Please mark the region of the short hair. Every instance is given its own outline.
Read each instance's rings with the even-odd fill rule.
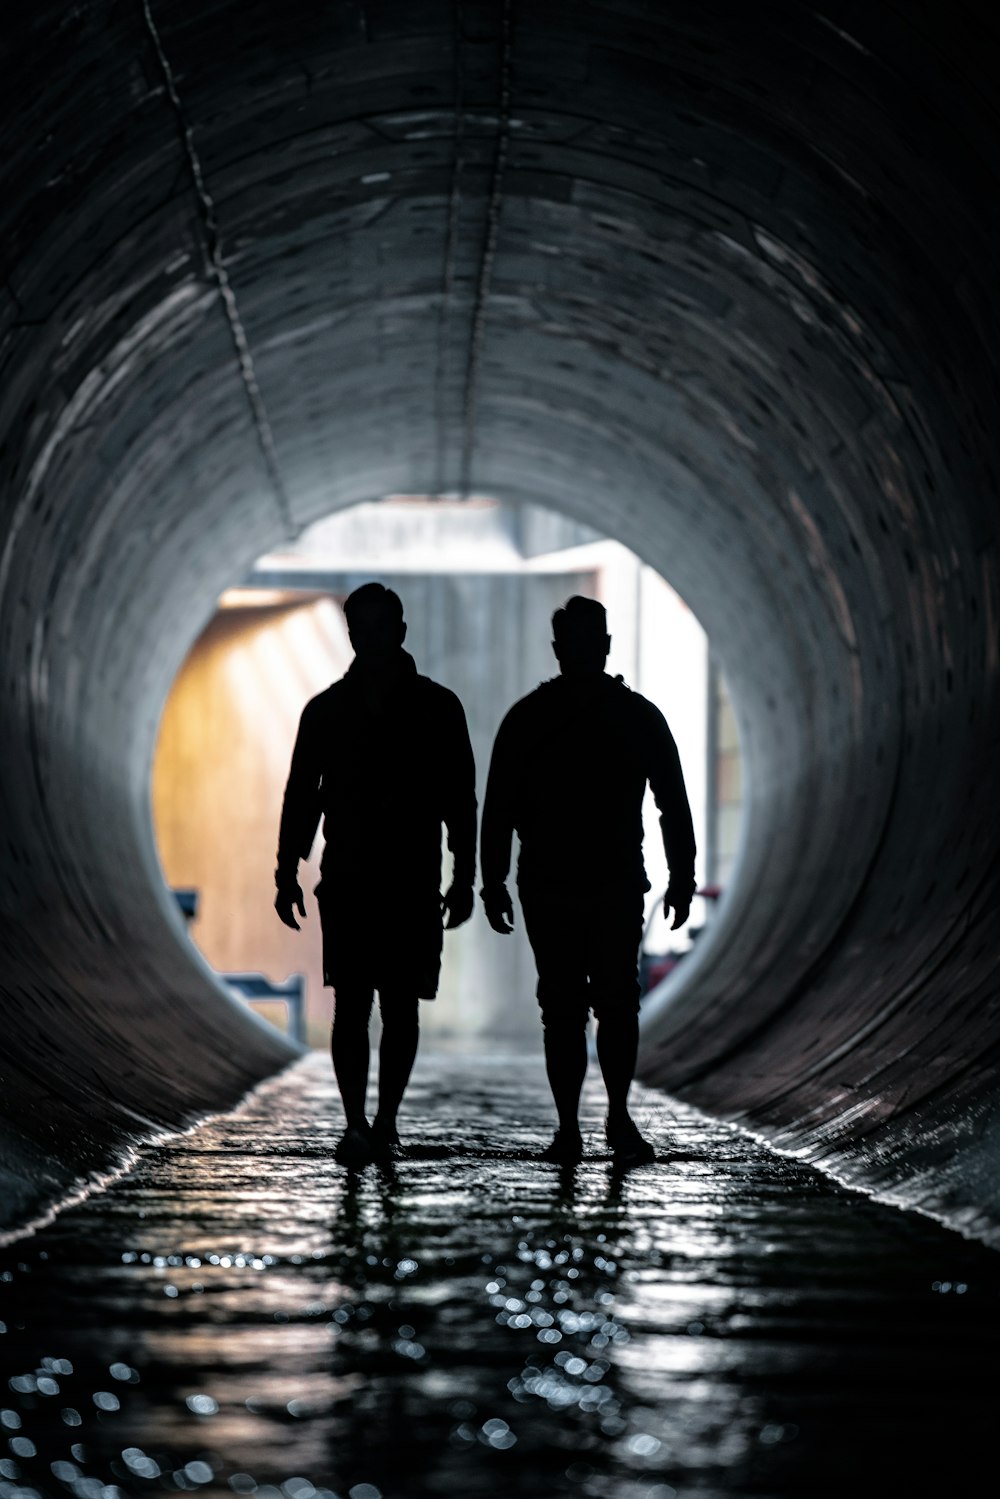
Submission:
[[[352,625],[352,614],[356,619],[358,610],[370,609],[383,611],[397,620],[402,625],[404,616],[402,601],[394,591],[377,582],[370,582],[359,587],[348,596],[343,607],[349,630]]]
[[[596,600],[577,595],[570,598],[565,605],[555,611],[552,617],[553,637],[557,644],[568,639],[598,643],[602,643],[608,635],[607,618],[604,606]]]

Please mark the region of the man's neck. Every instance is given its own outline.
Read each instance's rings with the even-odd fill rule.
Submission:
[[[560,673],[563,680],[573,684],[593,684],[601,681],[606,675],[604,668],[562,668]]]
[[[406,666],[408,658],[407,654],[402,647],[390,654],[373,656],[360,653],[356,654],[350,670],[367,678],[390,678],[402,671]]]
[[[356,654],[350,673],[369,710],[377,715],[385,712],[402,689],[405,681],[409,674],[407,670],[411,660],[402,648],[389,656],[372,657]]]

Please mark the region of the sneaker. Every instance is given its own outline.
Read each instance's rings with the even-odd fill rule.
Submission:
[[[347,1127],[335,1148],[334,1157],[338,1163],[350,1166],[360,1166],[370,1163],[374,1157],[373,1145],[371,1131],[367,1128]]]
[[[606,1124],[606,1136],[607,1142],[613,1153],[615,1164],[625,1166],[651,1163],[656,1160],[656,1153],[652,1144],[644,1138],[632,1119],[627,1119],[623,1124],[612,1126]]]
[[[547,1162],[565,1165],[574,1165],[579,1163],[583,1156],[582,1138],[578,1130],[567,1130],[561,1127],[556,1130],[551,1142],[540,1154],[540,1159]]]

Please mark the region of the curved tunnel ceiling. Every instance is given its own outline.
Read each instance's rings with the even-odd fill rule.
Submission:
[[[483,492],[552,504],[620,538],[664,574],[697,610],[723,660],[737,703],[751,792],[742,860],[711,942],[648,1015],[641,1074],[864,1186],[1000,1240],[995,1158],[997,829],[992,786],[997,736],[997,116],[992,102],[996,23],[976,6],[617,4],[248,3],[52,4],[8,26],[3,55],[0,653],[3,693],[1,981],[7,1011],[3,1156],[12,1212],[22,1214],[106,1162],[112,1147],[227,1105],[290,1056],[281,1039],[225,1000],[185,943],[162,887],[150,830],[148,780],[155,725],[173,674],[218,594],[258,554],[332,508],[392,492]]]

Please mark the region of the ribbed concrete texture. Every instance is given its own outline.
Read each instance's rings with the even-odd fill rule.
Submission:
[[[29,1153],[79,1177],[81,1136],[120,1141],[227,1104],[286,1057],[280,1041],[225,1003],[187,949],[159,881],[148,819],[149,764],[157,717],[173,673],[218,594],[262,551],[330,509],[392,492],[474,492],[541,501],[620,538],[666,575],[700,615],[722,660],[738,708],[749,784],[745,847],[712,940],[649,1013],[642,1074],[850,1179],[999,1239],[996,775],[998,644],[996,441],[999,312],[995,8],[968,4],[740,3],[432,3],[428,0],[37,1],[4,24],[0,217],[0,574],[3,1082],[11,1171],[27,1182]]]
[[[853,1195],[742,1133],[650,1091],[636,1090],[634,1109],[661,1153],[655,1164],[616,1174],[603,1141],[604,1091],[593,1074],[581,1110],[587,1156],[568,1172],[532,1159],[552,1126],[541,1058],[422,1057],[401,1125],[405,1143],[396,1163],[351,1173],[331,1160],[341,1121],[328,1059],[315,1055],[232,1113],[160,1148],[145,1149],[134,1172],[37,1235],[0,1251],[1,1499],[138,1499],[183,1491],[215,1499],[475,1499],[827,1499],[988,1494],[995,1443],[995,1350],[1000,1321],[1000,1257],[936,1224]]]

